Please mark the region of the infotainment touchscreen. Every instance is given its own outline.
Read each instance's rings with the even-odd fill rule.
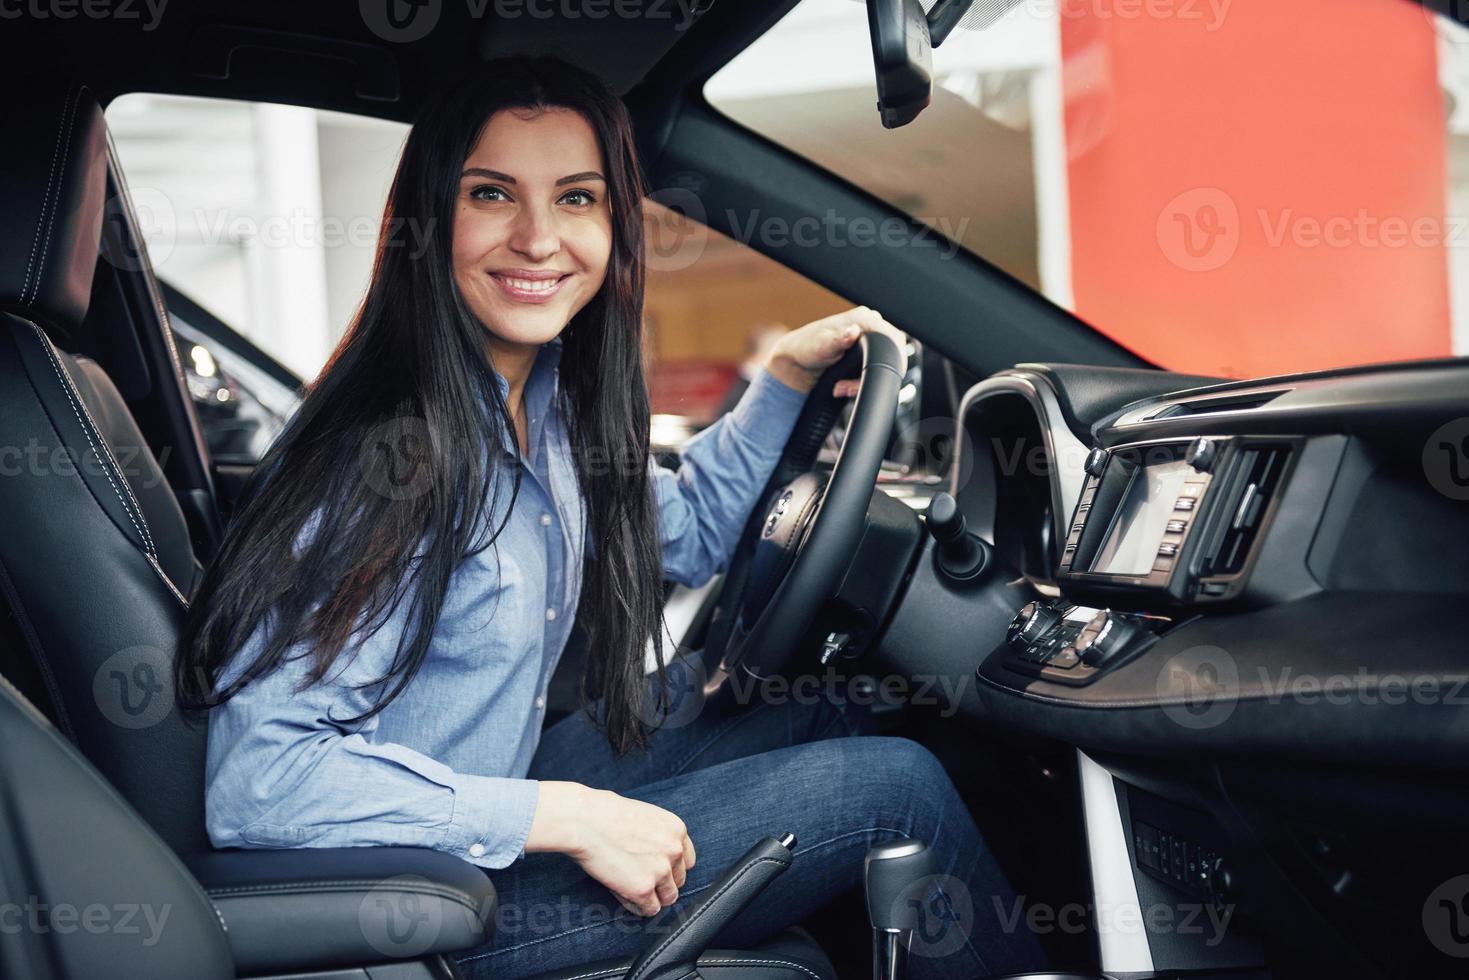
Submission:
[[[1113,465],[1130,466],[1134,472],[1106,539],[1089,569],[1093,573],[1124,575],[1146,575],[1151,572],[1170,518],[1175,516],[1174,505],[1181,493],[1186,479],[1195,470],[1184,460],[1161,461],[1142,466],[1113,457]]]

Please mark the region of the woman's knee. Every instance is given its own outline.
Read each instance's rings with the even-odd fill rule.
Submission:
[[[858,736],[832,740],[826,750],[841,757],[831,763],[849,780],[844,793],[873,797],[864,804],[864,810],[889,809],[895,804],[945,807],[957,800],[957,793],[947,772],[934,754],[921,744],[908,738],[889,736]]]

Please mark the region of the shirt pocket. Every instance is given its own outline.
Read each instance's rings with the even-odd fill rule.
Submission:
[[[451,579],[436,634],[455,647],[468,647],[476,651],[481,659],[492,646],[507,654],[510,649],[520,647],[534,629],[537,636],[542,625],[545,585],[544,556],[527,552],[525,544],[502,537],[501,541],[464,562]]]

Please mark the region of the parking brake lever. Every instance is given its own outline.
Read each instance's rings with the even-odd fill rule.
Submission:
[[[659,934],[657,941],[638,956],[625,975],[625,980],[660,980],[686,976],[694,972],[694,963],[719,933],[775,879],[789,867],[793,859],[796,840],[793,834],[787,833],[778,838],[768,837],[761,840],[710,886],[705,897],[683,913],[684,919],[666,935]]]

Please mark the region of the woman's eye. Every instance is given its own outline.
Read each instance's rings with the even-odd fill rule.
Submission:
[[[590,192],[583,190],[573,190],[564,195],[562,200],[570,205],[581,207],[588,206],[595,203],[595,198]]]
[[[495,201],[508,199],[502,189],[498,187],[490,185],[481,185],[473,188],[469,193],[473,199],[485,201]]]

